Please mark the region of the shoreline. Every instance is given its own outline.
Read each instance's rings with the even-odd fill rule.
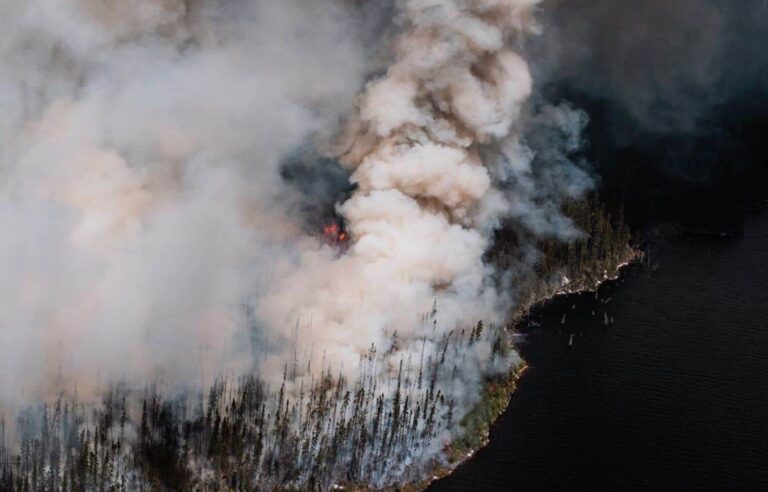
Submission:
[[[517,389],[519,382],[529,367],[526,361],[521,356],[521,362],[507,374],[500,378],[503,384],[497,385],[498,381],[490,381],[484,390],[485,394],[489,386],[500,386],[504,393],[504,404],[500,411],[494,413],[484,424],[482,430],[482,443],[476,447],[464,450],[460,454],[455,455],[457,459],[446,465],[439,466],[433,471],[432,476],[417,484],[405,485],[398,489],[406,491],[422,491],[428,489],[433,483],[449,476],[475,456],[477,452],[486,447],[490,441],[490,430],[508,407]],[[543,307],[558,299],[566,298],[571,296],[597,292],[602,285],[619,280],[626,269],[642,264],[645,254],[642,250],[631,248],[622,262],[617,265],[612,269],[609,275],[607,270],[602,278],[595,281],[584,280],[574,283],[580,287],[574,288],[560,287],[540,298],[531,300],[516,310],[505,327],[513,335],[517,327],[524,323],[533,310]]]

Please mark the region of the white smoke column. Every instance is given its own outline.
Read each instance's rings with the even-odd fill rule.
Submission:
[[[480,157],[479,146],[509,136],[533,87],[526,61],[509,47],[516,38],[534,29],[533,14],[538,0],[405,0],[398,5],[403,30],[396,40],[396,57],[384,76],[370,82],[359,100],[359,114],[348,126],[340,154],[343,164],[353,171],[352,181],[358,186],[351,198],[338,208],[352,237],[349,252],[335,260],[331,251],[307,253],[260,306],[260,317],[279,334],[299,320],[298,341],[317,358],[353,377],[360,356],[373,345],[388,355],[380,375],[383,381],[398,370],[399,362],[438,356],[444,336],[470,330],[481,318],[487,323],[504,321],[505,304],[490,282],[491,270],[482,262],[492,230],[509,210],[509,202],[493,188],[491,176]],[[457,374],[442,391],[456,402],[459,413],[466,412],[477,399],[484,376],[500,368],[490,363],[491,344],[479,342],[451,362]],[[274,374],[285,361],[281,353],[265,361],[266,374]],[[419,316],[430,311],[436,303],[438,323],[419,323]],[[395,338],[397,350],[391,350]]]

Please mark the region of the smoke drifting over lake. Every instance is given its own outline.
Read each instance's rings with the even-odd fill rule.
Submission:
[[[542,21],[547,33],[535,39],[538,75],[541,82],[582,94],[606,104],[612,113],[617,138],[631,139],[639,136],[709,132],[718,124],[716,111],[723,106],[758,97],[765,100],[768,69],[762,47],[768,39],[768,5],[762,0],[731,2],[719,0],[651,0],[640,2],[628,0],[556,0],[543,3]]]

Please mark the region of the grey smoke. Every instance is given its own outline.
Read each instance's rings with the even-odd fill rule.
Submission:
[[[535,29],[538,0],[409,0],[380,4],[327,0],[306,1],[35,0],[22,4],[1,2],[0,93],[8,112],[2,121],[0,171],[0,315],[0,401],[5,407],[77,389],[82,398],[96,397],[105,385],[120,380],[137,387],[152,381],[173,389],[204,386],[221,373],[255,372],[269,382],[279,381],[296,338],[305,356],[354,379],[361,356],[374,345],[384,352],[397,331],[400,351],[382,354],[375,376],[390,382],[402,359],[437,358],[445,341],[482,320],[503,325],[513,302],[511,293],[497,288],[494,270],[482,261],[497,228],[507,220],[530,236],[569,240],[581,234],[558,209],[565,200],[578,198],[595,184],[588,167],[578,159],[586,115],[575,107],[528,101],[534,86],[522,40]],[[455,401],[457,420],[476,403],[485,377],[510,369],[520,359],[514,352],[492,358],[493,340],[486,337],[456,356],[457,371],[440,381],[443,396]],[[322,243],[311,226],[331,210],[345,219],[351,239],[346,255]],[[286,389],[295,392],[317,375],[303,365]],[[532,243],[521,244],[519,268],[531,268],[536,256]],[[423,461],[440,452],[443,439],[436,439],[427,455],[408,458]],[[436,304],[438,312],[433,325],[422,320]],[[458,429],[440,428],[440,438],[450,439]]]
[[[368,71],[364,49],[359,43],[353,11],[334,1],[298,2],[139,0],[132,2],[60,1],[0,2],[3,36],[0,45],[0,94],[3,110],[0,150],[0,256],[2,263],[0,314],[0,400],[4,405],[77,388],[84,397],[116,378],[140,384],[157,377],[173,385],[200,384],[223,368],[252,366],[243,332],[242,305],[268,288],[271,266],[290,256],[303,229],[291,212],[294,193],[284,186],[279,171],[283,156],[314,135],[321,135],[348,110]]]
[[[488,156],[496,180],[511,204],[508,218],[538,238],[551,238],[570,241],[582,234],[561,211],[560,207],[567,199],[578,199],[595,187],[597,178],[591,168],[591,164],[579,156],[585,147],[584,132],[589,119],[584,111],[565,103],[555,105],[545,104],[533,107],[525,122],[525,134],[501,141],[495,152],[490,152]]]
[[[763,52],[768,35],[768,8],[763,0],[726,1],[722,0],[567,0],[555,0],[545,4],[543,15],[544,34],[534,41],[532,49],[541,63],[536,66],[538,80],[580,94],[607,105],[614,116],[611,123],[618,138],[631,138],[637,131],[649,134],[689,134],[710,130],[717,107],[757,95],[764,100],[768,71],[768,59]]]

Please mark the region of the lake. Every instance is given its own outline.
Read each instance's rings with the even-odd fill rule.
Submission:
[[[732,238],[689,238],[668,240],[654,248],[651,262],[656,268],[630,268],[618,281],[602,287],[598,293],[563,297],[535,310],[519,349],[531,366],[507,410],[491,431],[491,443],[452,475],[431,485],[431,491],[468,490],[768,490],[768,213],[746,219],[743,235]]]

